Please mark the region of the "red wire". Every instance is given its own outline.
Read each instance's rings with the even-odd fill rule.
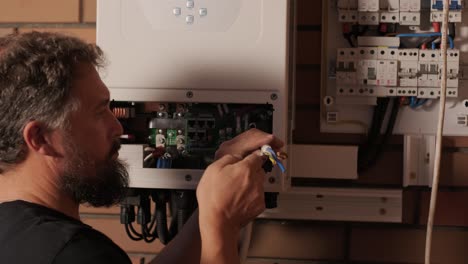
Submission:
[[[344,34],[345,33],[350,33],[351,29],[350,31],[350,24],[348,23],[343,23],[343,30],[342,28]]]
[[[436,32],[441,32],[440,27],[440,23],[438,22],[433,22],[432,25],[435,33]]]

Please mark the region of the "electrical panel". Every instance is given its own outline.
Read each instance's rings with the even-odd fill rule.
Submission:
[[[372,124],[375,107],[379,102],[387,100],[398,100],[399,109],[393,128],[393,134],[435,134],[438,109],[443,62],[440,49],[441,37],[442,1],[434,0],[408,0],[392,1],[388,0],[374,1],[369,0],[349,1],[323,1],[324,8],[323,63],[326,72],[321,76],[324,78],[321,92],[323,100],[321,128],[321,132],[342,133],[367,133]],[[466,61],[466,23],[461,23],[465,18],[462,0],[450,1],[447,59],[447,99],[446,120],[444,130],[445,135],[465,135],[468,131],[463,120],[468,114],[468,105],[463,104],[468,96],[468,92],[464,86],[466,75],[465,65]],[[351,11],[358,15],[355,19],[348,19],[343,15]],[[335,118],[328,118],[332,114]]]
[[[123,126],[121,158],[126,159],[131,171],[131,186],[142,188],[193,189],[198,181],[197,177],[214,161],[216,151],[222,143],[250,129],[255,128],[268,133],[273,133],[273,118],[275,109],[272,104],[173,103],[148,102],[112,101],[111,108]],[[275,191],[281,190],[282,181],[281,172],[275,170],[273,173],[269,173],[264,183],[268,190]],[[177,173],[181,173],[183,179],[178,180]]]
[[[270,1],[264,0],[161,0],[99,0],[97,6],[97,43],[102,49],[109,62],[101,73],[101,77],[110,90],[112,110],[125,130],[121,138],[122,146],[118,156],[128,164],[130,191],[121,205],[121,220],[130,239],[151,242],[157,238],[165,245],[179,232],[197,206],[195,191],[204,171],[215,159],[216,152],[222,143],[249,129],[254,128],[273,134],[287,143],[290,127],[289,97],[292,82],[290,56],[293,37],[290,27],[294,20],[289,0]],[[267,173],[264,181],[266,209],[277,207],[277,195],[290,188],[290,177],[278,167],[266,162],[264,168]],[[170,213],[171,223],[167,222],[167,208]],[[141,228],[134,229],[135,221]],[[151,200],[156,207],[152,211]]]
[[[293,20],[289,0],[274,1],[258,0],[198,0],[155,1],[151,0],[99,0],[98,5],[97,28],[97,43],[110,61],[100,76],[110,89],[113,110],[123,125],[125,132],[120,156],[129,163],[130,186],[136,188],[181,189],[195,189],[204,170],[213,160],[215,151],[223,141],[228,140],[250,128],[256,128],[274,134],[286,143],[289,135],[289,119],[290,61],[290,48],[293,37],[289,26]],[[270,192],[280,192],[289,188],[290,177],[275,167],[265,180],[265,189]]]
[[[433,165],[435,156],[435,139],[440,101],[441,84],[444,56],[441,52],[443,9],[443,1],[433,0],[368,1],[363,0],[354,5],[352,1],[323,1],[324,8],[323,67],[321,94],[323,99],[321,119],[321,131],[331,133],[361,133],[366,135],[366,140],[359,146],[358,159],[358,170],[363,171],[374,164],[391,134],[404,135],[403,186],[431,186]],[[468,134],[468,90],[466,86],[468,42],[466,32],[468,28],[462,0],[450,1],[448,18],[447,47],[447,81],[444,131],[444,135],[459,136]],[[349,10],[357,12],[357,20],[343,19],[343,13]]]

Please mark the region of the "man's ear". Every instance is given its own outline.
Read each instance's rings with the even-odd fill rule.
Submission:
[[[36,121],[31,121],[23,128],[23,138],[29,150],[47,156],[53,156],[55,157],[60,155],[58,149],[56,149],[56,145],[53,144],[52,139],[51,133],[43,123]]]

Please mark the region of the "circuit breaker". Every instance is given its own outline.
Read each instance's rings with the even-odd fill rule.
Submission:
[[[367,96],[371,97],[404,96],[413,96],[419,98],[436,98],[439,96],[438,92],[432,89],[440,87],[441,69],[442,60],[438,50],[405,49],[374,47],[361,47],[359,48],[341,48],[337,50],[336,71],[336,77],[337,93],[341,96]],[[447,97],[458,97],[459,69],[459,50],[453,49],[447,52],[449,60],[448,67],[449,75]]]
[[[321,94],[323,99],[321,131],[331,133],[359,133],[366,134],[369,142],[360,147],[359,166],[364,169],[367,165],[366,159],[378,152],[372,145],[384,145],[388,135],[395,134],[404,135],[404,185],[428,185],[432,176],[432,170],[427,166],[433,164],[435,143],[433,139],[436,131],[443,63],[443,57],[441,53],[441,28],[443,1],[433,0],[421,0],[379,1],[364,0],[356,2],[348,1],[323,1],[324,8],[323,65],[324,70]],[[450,1],[447,41],[447,99],[444,135],[466,135],[468,131],[468,91],[466,87],[466,23],[461,23],[465,18],[462,0]],[[354,11],[358,19],[352,20],[344,15]],[[376,142],[377,134],[383,134],[383,142]]]
[[[337,4],[338,18],[340,22],[347,22],[358,23],[362,25],[379,25],[379,23],[398,23],[402,25],[419,25],[420,21],[420,8],[421,10],[420,0],[338,0]]]
[[[378,98],[399,98],[404,107],[400,108],[393,132],[397,134],[434,134],[436,124],[428,121],[435,119],[437,114],[436,108],[440,94],[442,59],[440,52],[441,33],[439,16],[442,12],[442,1],[428,0],[373,1],[369,0],[355,1],[343,1],[339,0],[335,3],[323,1],[326,11],[324,23],[324,62],[327,73],[322,90],[324,104],[321,127],[322,132],[355,133],[364,133],[370,125],[373,106],[378,103]],[[447,96],[451,105],[447,110],[447,117],[444,131],[446,135],[463,135],[467,133],[466,127],[458,124],[458,118],[467,114],[468,109],[463,103],[468,94],[463,87],[463,66],[466,60],[462,36],[466,26],[461,23],[463,16],[463,1],[450,1],[448,47],[447,53],[448,65]],[[350,11],[358,13],[358,20],[344,19],[343,14]],[[340,117],[338,120],[327,120],[328,112]],[[399,15],[399,19],[389,21],[388,17],[392,14]],[[371,24],[368,18],[378,14]],[[332,104],[326,103],[328,98],[332,99]]]
[[[449,10],[449,22],[454,22],[452,23],[458,22],[458,23],[462,22],[462,0],[452,0],[450,1]],[[431,11],[430,18],[431,22],[442,22],[443,18],[443,1],[439,0],[431,0],[431,8],[430,6]]]

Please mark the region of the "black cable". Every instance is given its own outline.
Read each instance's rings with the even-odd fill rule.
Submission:
[[[393,31],[390,33],[397,33],[399,29],[400,24],[398,23],[394,23]]]
[[[380,157],[382,153],[383,150],[387,144],[390,137],[392,135],[400,107],[399,103],[398,98],[393,98],[392,101],[392,106],[386,130],[380,143],[381,144],[376,144],[376,146],[373,153],[371,153],[370,157],[371,157],[368,162],[367,167],[371,167],[374,166],[377,161]]]
[[[171,224],[170,222],[169,232],[170,236],[175,237],[177,235],[178,231],[178,217],[176,212],[175,211],[172,215]]]
[[[156,219],[156,232],[159,239],[161,243],[165,245],[171,241],[172,237],[169,231],[167,221],[167,215],[166,211],[167,207],[168,195],[167,191],[161,190],[151,194],[152,198],[156,205],[155,215]]]
[[[388,106],[389,100],[389,98],[378,98],[377,101],[377,105],[374,112],[373,119],[371,128],[369,132],[369,139],[370,143],[373,143],[380,133],[386,110]]]
[[[385,116],[386,111],[390,100],[389,98],[377,98],[377,104],[374,109],[371,126],[369,130],[367,141],[359,148],[358,153],[358,171],[361,172],[368,168],[369,160],[375,159],[371,155],[375,153],[375,149],[378,148],[378,140],[382,127]]]
[[[171,221],[169,229],[169,232],[172,237],[176,237],[175,236],[178,232],[178,224],[177,226],[178,221],[178,217],[177,210],[178,212],[177,204],[176,191],[172,191],[171,198],[169,204],[171,216]]]
[[[150,221],[150,226],[148,228],[150,231],[154,229],[156,222],[156,218],[157,217],[153,216],[151,222]],[[156,211],[156,204],[154,207],[154,211]]]
[[[378,136],[380,132],[385,114],[385,113],[389,100],[388,98],[378,98],[377,100],[377,104],[374,108],[371,124],[371,126],[368,132],[368,138],[363,148],[364,150],[373,145],[374,142]]]
[[[353,48],[356,47],[356,46],[352,40],[351,35],[348,33],[342,35],[344,36],[344,37],[348,42],[351,48],[352,46]]]
[[[148,243],[150,243],[154,241],[157,237],[157,236],[151,234],[146,225],[142,224],[141,227],[144,241]]]
[[[448,28],[448,35],[454,40],[455,40],[456,34],[456,24],[454,23],[449,23]]]
[[[137,232],[135,228],[133,227],[133,223],[129,223],[131,224],[128,224],[131,232],[136,236],[139,237],[143,237],[143,235]]]
[[[156,228],[159,239],[161,243],[165,245],[170,242],[171,238],[167,225],[166,204],[167,203],[161,203],[161,201],[160,200],[157,204],[157,209],[155,213],[156,215],[156,219],[157,223]]]
[[[125,229],[127,234],[129,238],[135,241],[141,241],[143,238],[143,236],[142,236],[136,232],[136,231],[133,227],[131,223],[129,224],[125,224]],[[141,236],[134,236],[134,232],[135,233]]]
[[[190,216],[190,212],[187,210],[189,209],[179,209],[177,213],[177,226],[178,232],[180,232],[185,224],[189,218]]]
[[[423,41],[420,42],[420,43],[415,47],[419,49],[421,48],[423,44],[430,44],[439,38],[441,38],[437,36],[435,37],[424,38]]]

